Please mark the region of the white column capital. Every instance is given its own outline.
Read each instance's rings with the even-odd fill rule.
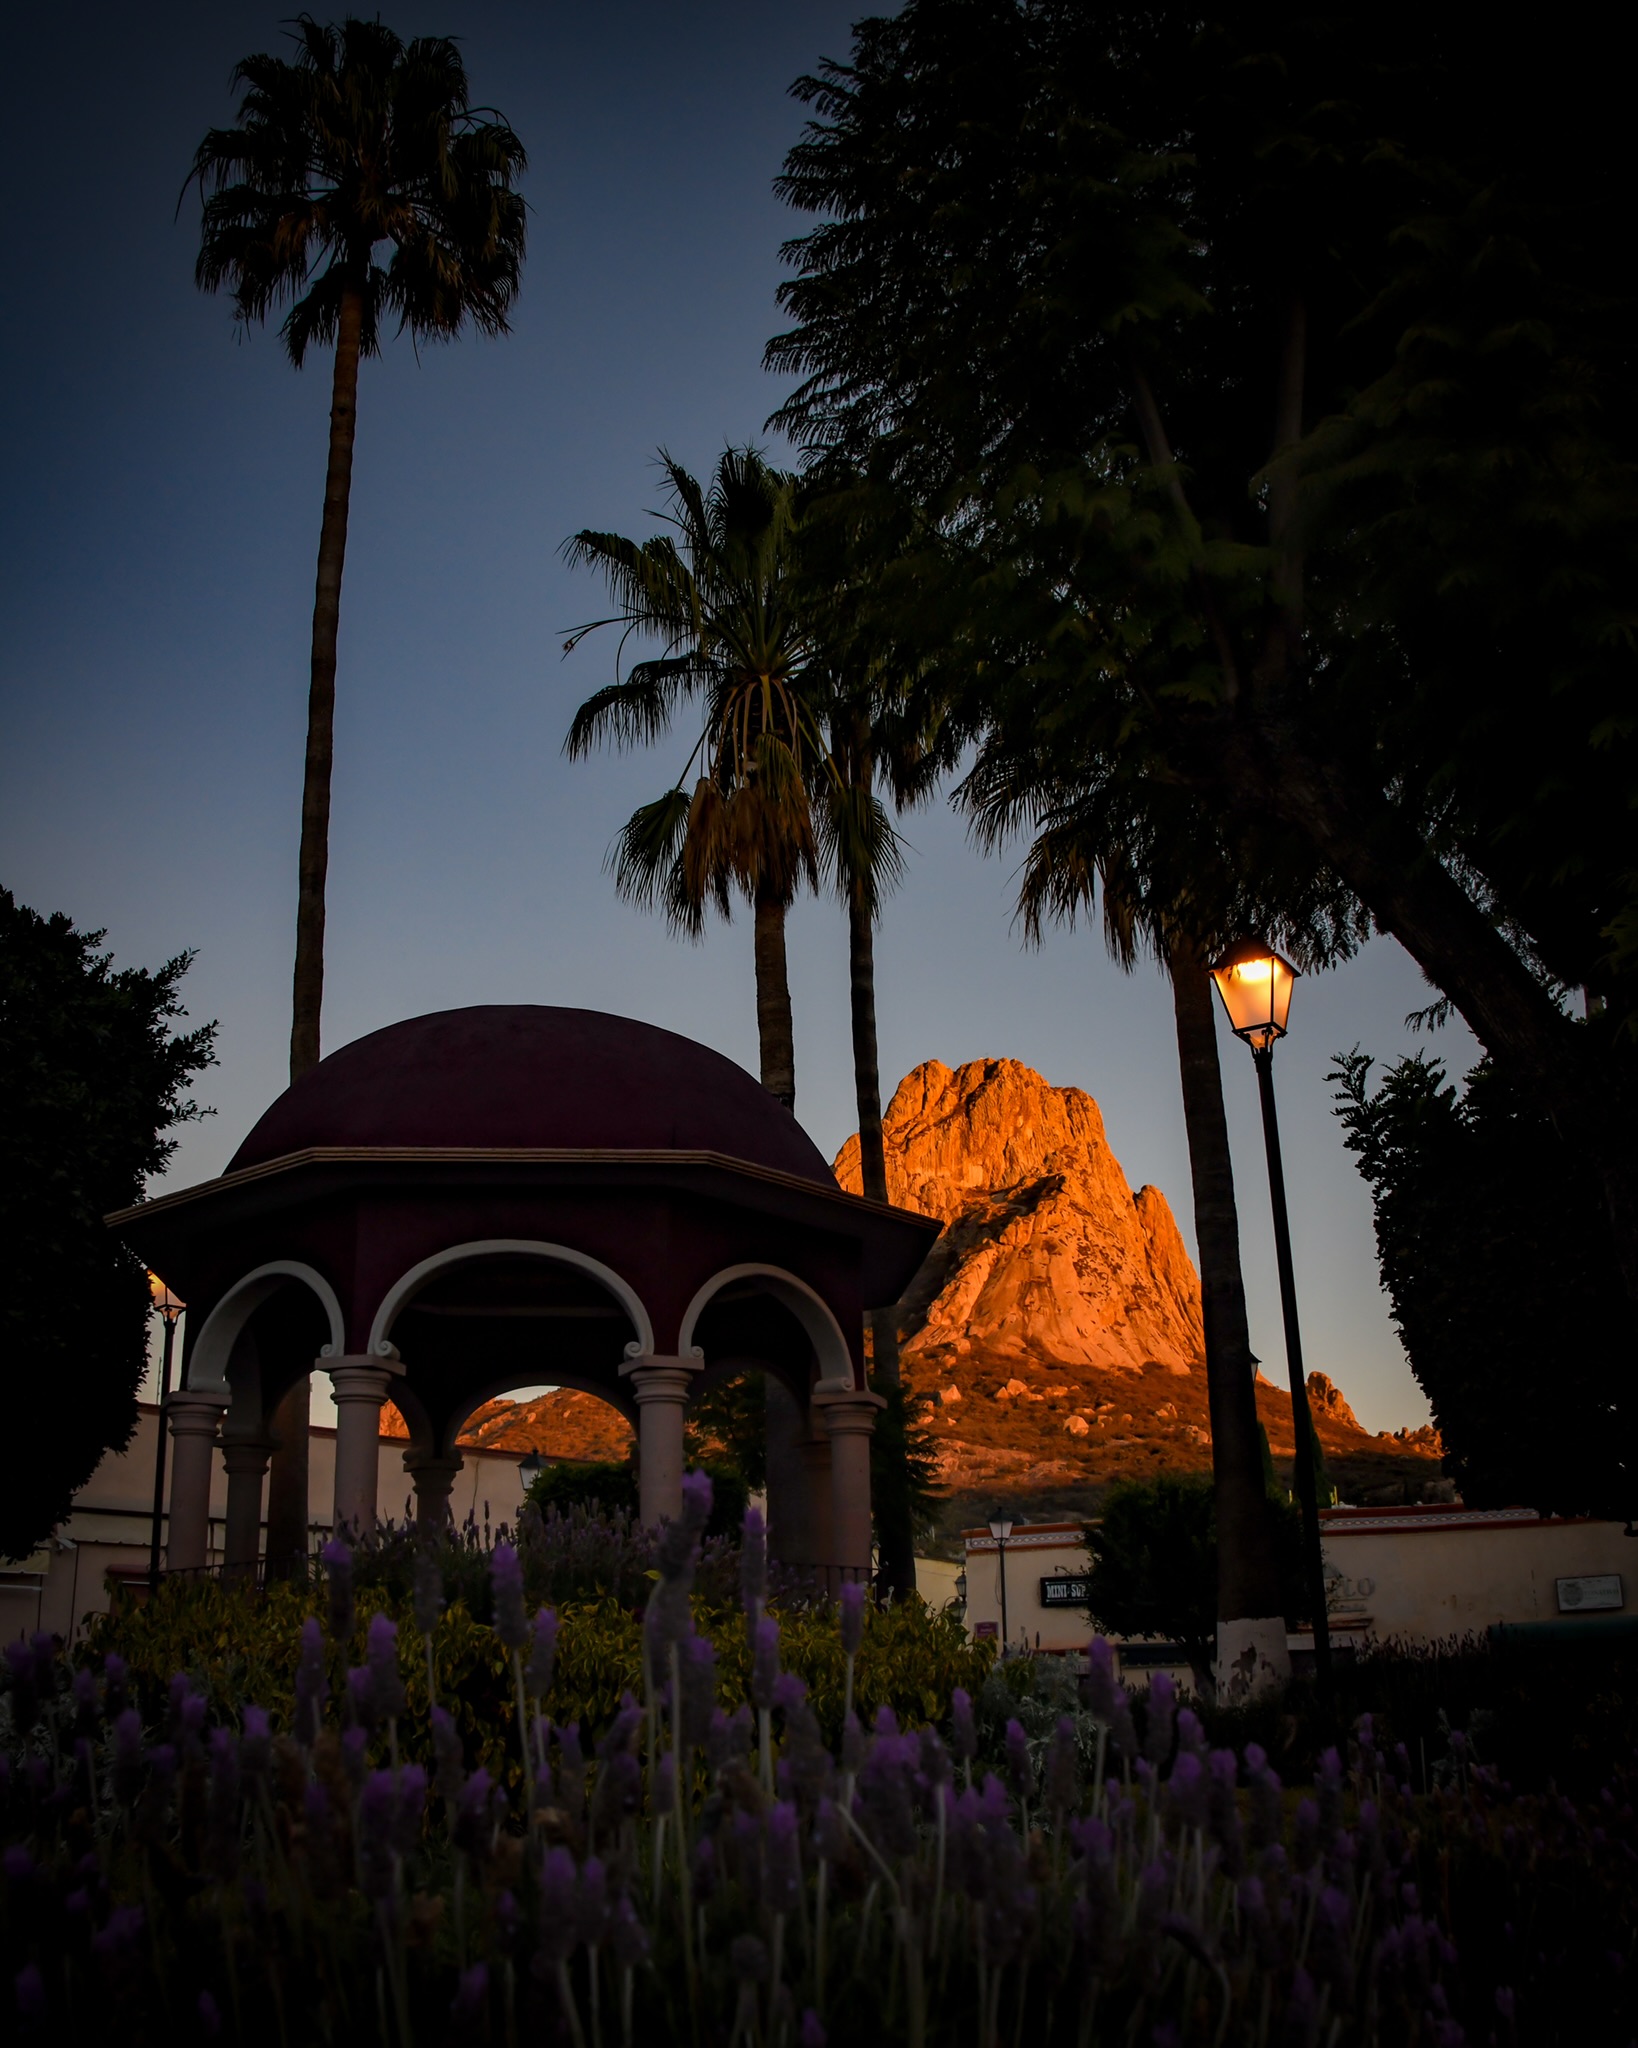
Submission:
[[[334,1398],[338,1406],[348,1403],[368,1403],[380,1408],[390,1398],[393,1380],[404,1375],[402,1362],[366,1355],[349,1355],[323,1361],[323,1368],[331,1379]]]
[[[884,1397],[862,1389],[844,1391],[815,1391],[810,1398],[811,1406],[831,1436],[872,1434],[878,1413],[887,1406]]]
[[[620,1376],[629,1380],[638,1406],[657,1402],[684,1406],[688,1400],[693,1379],[704,1367],[703,1353],[697,1350],[689,1355],[660,1355],[639,1353],[623,1360],[619,1368]]]
[[[240,1473],[259,1477],[266,1471],[273,1448],[272,1439],[263,1436],[224,1431],[221,1440],[224,1467],[229,1475]]]
[[[165,1397],[164,1410],[172,1437],[201,1436],[214,1439],[227,1411],[228,1395],[225,1389],[176,1389]]]

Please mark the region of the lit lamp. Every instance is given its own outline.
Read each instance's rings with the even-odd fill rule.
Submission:
[[[1306,1389],[1272,1066],[1273,1046],[1286,1035],[1296,969],[1265,942],[1246,940],[1232,946],[1211,972],[1233,1032],[1251,1047],[1259,1084],[1292,1405],[1296,1488],[1302,1515],[1306,1572],[1314,1618],[1316,1672],[1322,1692],[1330,1692],[1330,1646],[1316,1480],[1315,1438]]]
[[[996,1539],[998,1551],[998,1576],[1002,1655],[1005,1655],[1008,1638],[1007,1592],[1005,1570],[1006,1543],[1012,1532],[1014,1525],[1010,1519],[999,1518],[989,1521],[990,1534]]]
[[[519,1462],[519,1468],[526,1493],[540,1475],[546,1468],[547,1461],[538,1449],[531,1448]]]
[[[160,1574],[161,1532],[163,1513],[167,1439],[166,1401],[171,1390],[171,1376],[175,1326],[186,1305],[151,1269],[147,1274],[150,1296],[150,1311],[163,1319],[164,1329],[148,1581],[150,1593],[157,1590]]]

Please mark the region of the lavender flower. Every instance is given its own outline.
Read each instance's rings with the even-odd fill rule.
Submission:
[[[583,1945],[593,1950],[600,1947],[608,1932],[611,1912],[605,1867],[600,1858],[591,1855],[581,1868],[575,1904],[576,1936]]]
[[[558,1751],[558,1794],[560,1804],[572,1818],[578,1819],[584,1809],[585,1797],[586,1765],[580,1745],[578,1723],[557,1727]]]
[[[125,1710],[128,1703],[126,1696],[128,1669],[125,1659],[112,1651],[104,1658],[103,1669],[105,1714],[112,1720]]]
[[[352,1550],[350,1544],[338,1536],[322,1546],[321,1557],[328,1576],[328,1614],[330,1635],[344,1646],[352,1637],[355,1619]]]
[[[480,1766],[466,1780],[457,1795],[451,1833],[457,1849],[474,1862],[482,1862],[490,1853],[504,1795],[492,1782],[487,1771]]]
[[[957,1757],[969,1767],[977,1752],[978,1740],[970,1696],[964,1688],[956,1687],[952,1694],[952,1742]]]
[[[41,2019],[46,2015],[47,2003],[43,1979],[38,1967],[30,1963],[19,1972],[14,1981],[16,2009],[20,2018],[31,2021]]]
[[[435,1765],[435,1787],[448,1812],[452,1813],[465,1782],[464,1761],[461,1741],[452,1718],[444,1708],[436,1706],[431,1709],[430,1719]]]
[[[716,1651],[708,1637],[692,1633],[682,1645],[681,1667],[680,1736],[684,1745],[697,1748],[707,1741],[715,1708],[717,1677]]]
[[[513,1651],[522,1651],[529,1641],[529,1629],[526,1617],[522,1568],[517,1552],[510,1543],[498,1542],[491,1555],[490,1572],[493,1597],[494,1631],[506,1647]]]
[[[809,2007],[803,2010],[798,2033],[799,2048],[827,2048],[828,2037],[827,2032],[814,2009]]]
[[[550,1692],[554,1672],[558,1619],[554,1609],[542,1608],[536,1614],[532,1628],[529,1654],[525,1667],[525,1685],[530,1694],[538,1700]]]
[[[1007,1781],[1013,1796],[1021,1805],[1027,1804],[1035,1794],[1035,1776],[1026,1736],[1020,1723],[1014,1718],[1007,1721],[1004,1739]]]
[[[407,1698],[399,1667],[397,1625],[382,1613],[376,1613],[369,1623],[366,1646],[366,1668],[369,1674],[372,1706],[377,1720],[390,1720],[405,1710]]]
[[[624,1970],[634,1970],[646,1960],[649,1952],[649,1938],[627,1895],[622,1892],[616,1901],[611,1915],[608,1939],[611,1954],[617,1966]]]
[[[456,1992],[450,2008],[452,2018],[464,2027],[481,2021],[487,2003],[489,1975],[488,1965],[480,1961],[458,1975]]]
[[[577,1883],[574,1859],[565,1848],[555,1847],[548,1851],[543,1863],[540,1886],[540,1958],[549,1968],[563,1963],[573,1951],[576,1938],[575,1910]]]
[[[294,1732],[297,1740],[310,1748],[321,1729],[324,1703],[328,1694],[323,1630],[316,1617],[310,1617],[303,1624],[300,1637],[300,1652],[295,1682]]]
[[[1113,1650],[1107,1640],[1099,1636],[1090,1646],[1086,1687],[1091,1712],[1108,1726],[1110,1741],[1119,1755],[1134,1762],[1139,1752],[1127,1694],[1115,1679]]]
[[[1080,1804],[1080,1776],[1074,1720],[1066,1715],[1059,1718],[1048,1741],[1044,1775],[1045,1802],[1060,1818]]]
[[[734,1975],[743,1985],[758,1985],[766,1981],[769,1973],[769,1957],[764,1943],[754,1934],[743,1934],[736,1937],[730,1945],[729,1955],[730,1965]]]
[[[95,1733],[99,1724],[100,1712],[96,1677],[89,1666],[82,1666],[74,1674],[71,1686],[71,1694],[75,1709],[75,1730],[78,1735],[89,1736]]]
[[[762,1899],[768,1910],[776,1914],[793,1914],[801,1904],[802,1878],[798,1833],[798,1815],[793,1803],[781,1799],[764,1814],[763,1869]]]
[[[1181,1828],[1205,1830],[1210,1806],[1210,1781],[1198,1755],[1190,1751],[1182,1751],[1175,1760],[1166,1787],[1166,1807],[1172,1818]]]
[[[207,1802],[206,1864],[220,1882],[231,1881],[238,1867],[241,1776],[239,1742],[229,1730],[219,1728],[212,1731],[209,1743],[209,1772]]]
[[[113,1731],[112,1789],[119,1804],[128,1809],[134,1805],[142,1787],[144,1776],[141,1717],[136,1708],[127,1708],[115,1719]]]
[[[414,1566],[412,1604],[416,1624],[423,1636],[430,1637],[435,1631],[445,1605],[442,1574],[437,1557],[430,1543],[424,1543],[417,1551]]]
[[[200,1990],[196,2006],[201,2032],[207,2039],[217,2039],[221,2031],[221,2013],[216,2001],[208,1990]]]

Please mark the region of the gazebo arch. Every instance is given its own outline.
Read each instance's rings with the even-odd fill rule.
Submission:
[[[312,1266],[298,1260],[274,1259],[245,1274],[216,1301],[186,1353],[186,1369],[189,1388],[202,1392],[220,1389],[225,1400],[229,1390],[227,1370],[236,1343],[253,1313],[287,1281],[303,1283],[317,1298],[329,1323],[330,1339],[321,1356],[340,1355],[345,1349],[345,1321],[339,1300],[329,1281]]]
[[[654,1350],[654,1332],[648,1313],[634,1289],[613,1269],[575,1247],[533,1240],[496,1238],[470,1241],[449,1247],[424,1259],[396,1280],[374,1314],[366,1348],[372,1355],[391,1356],[389,1334],[400,1311],[439,1273],[458,1265],[496,1256],[529,1257],[570,1266],[589,1274],[620,1302],[633,1322],[641,1350]]]

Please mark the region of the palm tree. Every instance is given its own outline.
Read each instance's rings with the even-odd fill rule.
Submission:
[[[434,36],[405,43],[379,22],[350,18],[326,27],[304,14],[295,18],[295,61],[257,54],[238,64],[231,83],[245,92],[235,127],[211,130],[198,147],[189,180],[202,192],[202,235],[195,279],[204,290],[230,289],[238,321],[254,325],[288,303],[280,333],[291,364],[300,369],[313,344],[334,348],[329,453],[316,578],[301,836],[290,1067],[293,1082],[319,1060],[336,653],[361,358],[377,354],[382,323],[391,318],[417,342],[452,339],[470,324],[490,336],[503,333],[517,292],[525,240],[525,206],[513,183],[527,164],[523,146],[505,122],[471,106],[465,69],[454,41]]]
[[[798,521],[797,482],[749,448],[725,450],[706,489],[662,449],[659,460],[667,485],[666,532],[642,541],[584,530],[565,543],[565,558],[602,574],[616,609],[573,631],[564,652],[601,626],[619,626],[621,652],[633,635],[657,637],[661,651],[634,664],[578,707],[564,746],[577,759],[602,740],[626,747],[660,738],[687,702],[700,705],[701,727],[678,781],[663,796],[637,809],[619,834],[610,859],[617,889],[631,901],[662,908],[673,928],[698,937],[710,907],[729,917],[737,895],[753,906],[757,1014],[762,1084],[790,1109],[795,1101],[794,1039],[786,962],[785,917],[800,888],[819,884],[820,836],[838,806],[828,797],[817,820],[812,792],[837,780],[826,744],[811,621],[804,612],[794,574]]]
[[[1348,953],[1363,934],[1357,904],[1275,829],[1249,830],[1245,843],[1230,847],[1215,835],[1186,792],[1152,784],[1142,789],[1076,786],[1063,761],[1035,736],[1021,749],[992,738],[959,793],[974,815],[979,838],[992,845],[1025,820],[1036,828],[1020,877],[1019,907],[1027,935],[1037,941],[1048,917],[1070,924],[1101,897],[1106,945],[1128,972],[1147,951],[1159,960],[1171,985],[1200,1267],[1218,1546],[1219,1643],[1254,1655],[1239,1679],[1254,1690],[1286,1673],[1281,1572],[1265,1481],[1233,1179],[1208,962],[1218,945],[1251,929],[1268,935],[1302,965],[1322,966]],[[1243,878],[1249,874],[1262,884],[1255,895]]]

